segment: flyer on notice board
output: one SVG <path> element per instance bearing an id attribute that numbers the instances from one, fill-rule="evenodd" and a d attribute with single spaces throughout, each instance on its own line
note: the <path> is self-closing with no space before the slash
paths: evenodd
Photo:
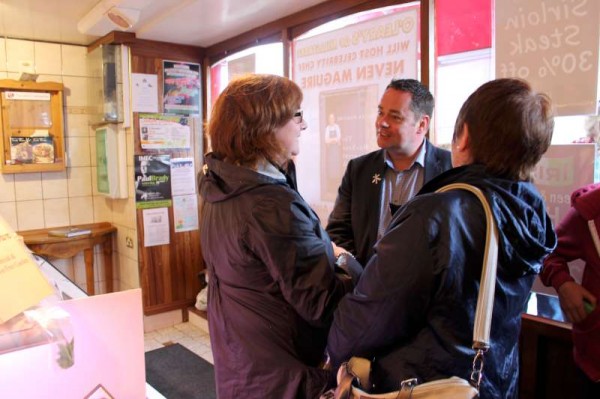
<path id="1" fill-rule="evenodd" d="M 171 177 L 172 195 L 175 196 L 189 194 L 196 194 L 196 179 L 194 167 L 194 159 L 190 157 L 188 158 L 171 158 Z"/>
<path id="2" fill-rule="evenodd" d="M 158 208 L 154 209 L 143 209 L 144 235 L 144 247 L 148 247 L 169 244 L 170 240 L 169 231 L 169 217 L 167 208 Z"/>
<path id="3" fill-rule="evenodd" d="M 135 178 L 136 208 L 140 209 L 147 208 L 155 208 L 171 206 L 171 187 L 170 154 L 161 154 L 157 155 L 135 155 Z"/>
<path id="4" fill-rule="evenodd" d="M 188 194 L 190 195 L 173 196 L 173 208 L 175 232 L 179 232 L 190 231 L 199 229 L 198 214 L 198 209 L 197 194 Z"/>
<path id="5" fill-rule="evenodd" d="M 158 75 L 133 73 L 131 77 L 132 105 L 132 112 L 158 112 L 158 89 L 157 85 L 158 79 Z"/>
<path id="6" fill-rule="evenodd" d="M 184 116 L 161 114 L 139 114 L 140 136 L 140 141 L 142 149 L 170 149 L 174 148 L 183 149 L 189 149 L 191 145 L 191 130 L 189 124 L 189 118 Z"/>

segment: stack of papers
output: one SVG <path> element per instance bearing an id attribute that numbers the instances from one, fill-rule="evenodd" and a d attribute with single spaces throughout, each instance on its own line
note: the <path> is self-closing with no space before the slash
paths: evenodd
<path id="1" fill-rule="evenodd" d="M 90 229 L 85 229 L 73 227 L 70 228 L 58 229 L 48 231 L 48 235 L 50 236 L 63 237 L 73 237 L 92 234 Z"/>

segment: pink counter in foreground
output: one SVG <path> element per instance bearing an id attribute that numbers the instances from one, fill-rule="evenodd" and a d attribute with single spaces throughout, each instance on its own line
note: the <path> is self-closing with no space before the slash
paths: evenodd
<path id="1" fill-rule="evenodd" d="M 57 305 L 69 312 L 75 341 L 74 350 L 75 365 L 67 369 L 60 368 L 56 362 L 56 344 L 45 344 L 5 353 L 0 355 L 0 398 L 36 399 L 49 398 L 77 399 L 88 398 L 146 398 L 143 317 L 141 289 L 125 291 L 76 299 L 61 302 Z"/>

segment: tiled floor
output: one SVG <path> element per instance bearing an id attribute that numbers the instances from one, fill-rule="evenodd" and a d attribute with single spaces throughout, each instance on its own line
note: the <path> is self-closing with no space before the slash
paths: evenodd
<path id="1" fill-rule="evenodd" d="M 186 322 L 162 329 L 153 331 L 145 334 L 145 351 L 149 351 L 155 349 L 174 343 L 179 343 L 206 360 L 212 364 L 213 360 L 210 344 L 210 340 L 208 332 L 192 323 Z"/>

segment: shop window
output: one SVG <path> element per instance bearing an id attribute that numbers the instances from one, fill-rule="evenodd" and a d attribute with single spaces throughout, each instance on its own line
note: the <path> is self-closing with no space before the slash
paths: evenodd
<path id="1" fill-rule="evenodd" d="M 492 36 L 494 0 L 436 0 L 436 39 L 437 51 L 435 96 L 436 104 L 434 126 L 431 136 L 433 143 L 446 146 L 451 142 L 455 120 L 461 105 L 478 86 L 495 78 L 494 51 Z M 587 135 L 586 125 L 588 121 L 588 115 L 556 116 L 552 144 L 565 144 L 580 141 Z"/>
<path id="2" fill-rule="evenodd" d="M 271 44 L 261 45 L 250 48 L 231 55 L 217 62 L 211 66 L 210 70 L 209 115 L 212 105 L 218 96 L 227 85 L 229 81 L 237 76 L 249 73 L 259 73 L 272 74 L 284 76 L 283 63 L 283 47 L 282 43 L 273 43 Z"/>
<path id="3" fill-rule="evenodd" d="M 334 20 L 318 27 L 294 39 L 292 45 L 292 78 L 301 88 L 304 96 L 303 105 L 305 120 L 308 126 L 300 141 L 300 153 L 296 160 L 299 188 L 305 198 L 317 212 L 322 220 L 326 220 L 333 206 L 339 184 L 348 161 L 353 158 L 377 149 L 375 129 L 377 106 L 382 93 L 393 78 L 407 77 L 419 79 L 420 41 L 420 2 L 411 2 L 405 4 L 366 11 Z"/>

